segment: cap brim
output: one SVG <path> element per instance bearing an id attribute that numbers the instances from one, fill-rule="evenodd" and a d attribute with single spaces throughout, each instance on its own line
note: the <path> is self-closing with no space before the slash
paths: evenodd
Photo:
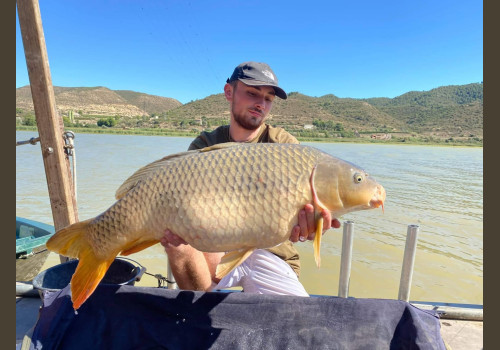
<path id="1" fill-rule="evenodd" d="M 276 96 L 280 97 L 282 99 L 287 99 L 287 95 L 285 91 L 278 86 L 270 84 L 269 83 L 256 80 L 252 79 L 245 79 L 239 78 L 237 79 L 247 85 L 254 86 L 268 86 L 272 87 L 275 91 Z"/>

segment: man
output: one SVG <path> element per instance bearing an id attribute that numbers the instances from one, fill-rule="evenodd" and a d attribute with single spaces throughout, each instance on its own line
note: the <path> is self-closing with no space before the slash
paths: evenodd
<path id="1" fill-rule="evenodd" d="M 182 238 L 167 230 L 161 242 L 168 256 L 170 266 L 179 288 L 184 289 L 208 291 L 214 289 L 242 286 L 245 292 L 300 295 L 307 296 L 308 294 L 298 280 L 300 266 L 298 253 L 291 242 L 310 240 L 314 239 L 315 226 L 313 205 L 309 204 L 299 214 L 299 222 L 292 230 L 290 240 L 276 247 L 268 249 L 257 249 L 242 263 L 221 280 L 216 279 L 215 274 L 216 268 L 224 253 L 203 253 L 188 245 Z M 202 132 L 191 144 L 189 149 L 199 149 L 219 143 L 234 142 L 299 143 L 297 139 L 281 128 L 276 128 L 264 123 L 271 109 L 273 101 L 276 96 L 283 99 L 287 98 L 285 91 L 278 86 L 278 80 L 269 66 L 265 63 L 245 62 L 236 67 L 232 75 L 224 86 L 224 94 L 230 105 L 230 124 L 222 126 L 211 132 Z M 325 231 L 331 227 L 340 228 L 339 220 L 332 220 L 330 212 L 323 210 L 321 214 Z"/>

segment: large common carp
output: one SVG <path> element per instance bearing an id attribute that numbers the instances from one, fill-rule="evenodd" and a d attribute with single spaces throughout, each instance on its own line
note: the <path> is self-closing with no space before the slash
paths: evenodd
<path id="1" fill-rule="evenodd" d="M 278 245 L 289 238 L 293 226 L 297 224 L 299 211 L 308 203 L 313 203 L 316 209 L 327 208 L 335 219 L 348 212 L 382 206 L 385 199 L 385 189 L 362 170 L 350 163 L 331 156 L 315 148 L 302 145 L 261 143 L 257 144 L 228 143 L 197 150 L 170 155 L 139 169 L 116 192 L 117 202 L 97 217 L 73 224 L 57 232 L 46 244 L 49 249 L 65 256 L 79 258 L 79 263 L 71 281 L 73 307 L 77 310 L 92 293 L 117 255 L 127 255 L 139 251 L 159 242 L 166 229 L 170 229 L 195 248 L 207 252 L 228 252 L 223 258 L 217 269 L 217 277 L 221 278 L 243 261 L 257 248 L 267 248 Z M 315 258 L 319 267 L 319 254 L 322 226 L 322 219 L 318 219 L 314 247 Z"/>

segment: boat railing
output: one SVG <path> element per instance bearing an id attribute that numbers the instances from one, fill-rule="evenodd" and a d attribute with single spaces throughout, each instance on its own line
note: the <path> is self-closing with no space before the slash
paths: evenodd
<path id="1" fill-rule="evenodd" d="M 409 301 L 413 271 L 417 245 L 417 239 L 419 231 L 419 225 L 410 224 L 408 227 L 401 274 L 398 297 L 399 300 Z M 354 232 L 354 222 L 350 221 L 343 222 L 343 232 L 340 269 L 338 296 L 344 298 L 348 297 L 350 278 Z"/>
<path id="2" fill-rule="evenodd" d="M 419 225 L 411 224 L 407 228 L 407 232 L 399 286 L 398 300 L 406 301 L 423 309 L 431 309 L 437 312 L 441 318 L 463 319 L 470 320 L 482 320 L 483 316 L 483 312 L 482 305 L 471 305 L 447 303 L 427 302 L 410 302 L 410 295 L 412 278 L 416 253 L 418 236 L 420 229 Z M 338 297 L 344 298 L 348 298 L 351 270 L 353 245 L 354 241 L 354 221 L 345 221 L 343 224 L 343 232 L 340 265 Z M 172 289 L 178 289 L 175 280 L 169 265 L 167 275 L 167 288 Z"/>
<path id="3" fill-rule="evenodd" d="M 408 227 L 400 283 L 398 299 L 400 300 L 409 301 L 410 292 L 417 242 L 417 238 L 420 226 L 411 224 Z M 347 298 L 349 289 L 351 269 L 353 244 L 354 240 L 354 221 L 345 221 L 343 224 L 343 233 L 341 255 L 338 296 L 343 298 Z M 168 266 L 167 271 L 168 289 L 176 289 L 178 288 L 170 266 Z"/>
<path id="4" fill-rule="evenodd" d="M 399 287 L 398 300 L 406 301 L 421 309 L 432 310 L 438 313 L 439 317 L 445 319 L 479 321 L 483 321 L 483 309 L 482 305 L 448 303 L 415 301 L 410 301 L 410 295 L 413 271 L 417 247 L 418 234 L 420 229 L 418 225 L 410 224 L 407 228 L 407 232 Z M 354 236 L 354 222 L 348 221 L 343 223 L 343 231 L 339 285 L 338 296 L 344 298 L 348 297 Z"/>
<path id="5" fill-rule="evenodd" d="M 350 279 L 352 256 L 353 243 L 354 231 L 354 221 L 347 221 L 343 223 L 343 233 L 341 255 L 340 271 L 339 280 L 338 296 L 343 298 L 347 298 L 348 294 Z"/>

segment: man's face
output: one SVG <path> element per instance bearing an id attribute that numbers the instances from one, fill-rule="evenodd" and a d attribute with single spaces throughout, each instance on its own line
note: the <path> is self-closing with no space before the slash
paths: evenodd
<path id="1" fill-rule="evenodd" d="M 271 109 L 273 101 L 275 97 L 275 92 L 273 88 L 269 86 L 250 86 L 238 81 L 236 86 L 233 88 L 230 84 L 231 94 L 226 94 L 226 98 L 231 102 L 231 112 L 235 122 L 245 129 L 250 130 L 255 130 L 261 126 L 269 113 Z"/>

